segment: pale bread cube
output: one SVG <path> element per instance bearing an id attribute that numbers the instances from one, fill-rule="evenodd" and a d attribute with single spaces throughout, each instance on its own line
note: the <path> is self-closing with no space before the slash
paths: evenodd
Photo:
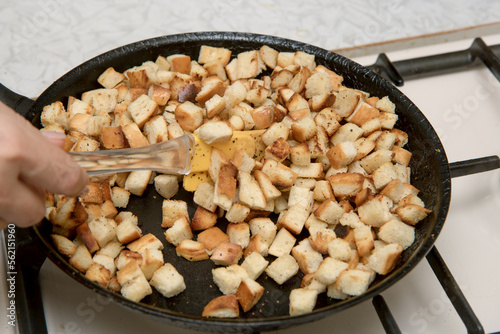
<path id="1" fill-rule="evenodd" d="M 197 241 L 192 240 L 188 239 L 183 239 L 180 243 L 176 248 L 176 254 L 183 257 L 189 261 L 198 261 L 205 260 L 209 258 L 209 256 L 203 244 Z"/>
<path id="2" fill-rule="evenodd" d="M 297 262 L 300 269 L 304 274 L 308 274 L 313 273 L 316 271 L 323 260 L 322 254 L 313 249 L 311 246 L 309 239 L 304 239 L 298 243 L 298 245 L 292 248 L 292 254 Z"/>
<path id="3" fill-rule="evenodd" d="M 302 288 L 293 289 L 290 293 L 289 315 L 294 316 L 309 313 L 313 310 L 316 304 L 317 296 L 316 291 L 312 289 Z"/>
<path id="4" fill-rule="evenodd" d="M 343 239 L 337 238 L 328 243 L 328 255 L 332 258 L 341 261 L 347 261 L 350 259 L 351 255 L 351 249 L 349 243 Z"/>
<path id="5" fill-rule="evenodd" d="M 281 212 L 282 213 L 278 219 L 278 224 L 284 227 L 294 234 L 298 235 L 302 230 L 308 217 L 308 213 L 309 213 L 308 209 L 297 203 L 290 207 L 286 210 Z"/>
<path id="6" fill-rule="evenodd" d="M 189 220 L 189 215 L 186 201 L 177 200 L 173 200 L 165 199 L 162 205 L 162 227 L 165 228 L 173 226 L 174 222 L 178 220 L 179 218 L 184 217 Z"/>
<path id="7" fill-rule="evenodd" d="M 92 257 L 89 251 L 85 245 L 81 245 L 77 246 L 74 253 L 69 260 L 69 264 L 71 265 L 81 272 L 85 273 L 92 263 Z"/>
<path id="8" fill-rule="evenodd" d="M 130 192 L 127 190 L 123 188 L 116 186 L 112 188 L 111 189 L 111 194 L 113 205 L 118 208 L 126 208 L 128 204 L 130 197 Z"/>
<path id="9" fill-rule="evenodd" d="M 145 277 L 148 281 L 153 277 L 154 272 L 164 264 L 164 260 L 162 251 L 157 249 L 145 249 L 142 255 L 143 260 L 140 267 Z"/>
<path id="10" fill-rule="evenodd" d="M 344 213 L 344 208 L 337 202 L 330 198 L 326 200 L 318 206 L 314 212 L 314 215 L 321 220 L 329 224 L 337 224 Z"/>
<path id="11" fill-rule="evenodd" d="M 187 239 L 192 239 L 193 235 L 191 230 L 189 221 L 186 217 L 182 216 L 173 223 L 173 225 L 164 232 L 167 241 L 175 246 L 178 246 L 182 240 Z"/>
<path id="12" fill-rule="evenodd" d="M 297 262 L 292 255 L 287 254 L 277 258 L 265 269 L 265 271 L 269 277 L 270 277 L 280 285 L 284 283 L 296 274 L 299 270 L 299 266 Z"/>
<path id="13" fill-rule="evenodd" d="M 149 233 L 127 245 L 127 248 L 131 250 L 139 253 L 143 253 L 146 249 L 153 249 L 162 250 L 164 246 L 163 245 L 162 241 L 159 240 L 156 236 L 151 233 Z"/>
<path id="14" fill-rule="evenodd" d="M 244 222 L 250 212 L 250 208 L 237 202 L 233 202 L 230 209 L 226 212 L 225 218 L 230 222 L 233 223 L 239 223 Z"/>
<path id="15" fill-rule="evenodd" d="M 241 265 L 247 272 L 250 279 L 256 280 L 264 271 L 267 267 L 269 263 L 259 252 L 253 252 L 246 256 L 244 260 Z"/>
<path id="16" fill-rule="evenodd" d="M 63 255 L 69 258 L 75 253 L 76 249 L 76 245 L 70 240 L 64 236 L 57 234 L 51 234 L 51 238 L 57 250 Z"/>
<path id="17" fill-rule="evenodd" d="M 193 200 L 195 203 L 199 205 L 212 212 L 216 211 L 217 205 L 213 201 L 215 187 L 211 184 L 206 182 L 201 182 L 198 186 L 194 193 Z"/>
<path id="18" fill-rule="evenodd" d="M 164 297 L 169 298 L 179 294 L 184 291 L 186 287 L 183 276 L 179 274 L 179 272 L 169 263 L 165 263 L 162 267 L 155 271 L 150 281 L 151 286 L 152 286 L 161 293 Z"/>
<path id="19" fill-rule="evenodd" d="M 243 279 L 248 278 L 248 274 L 244 268 L 236 264 L 225 267 L 219 267 L 212 270 L 212 274 L 214 283 L 218 286 L 220 290 L 223 294 L 228 295 L 235 294 L 240 284 Z"/>
<path id="20" fill-rule="evenodd" d="M 401 245 L 405 249 L 406 249 L 413 244 L 415 237 L 415 231 L 414 227 L 408 225 L 402 222 L 395 219 L 391 219 L 379 228 L 378 237 L 387 243 L 396 243 Z"/>
<path id="21" fill-rule="evenodd" d="M 316 271 L 314 275 L 316 279 L 317 279 L 322 283 L 326 285 L 330 285 L 336 281 L 342 271 L 346 270 L 348 268 L 348 264 L 342 261 L 337 260 L 330 257 L 326 257 L 321 263 Z"/>
<path id="22" fill-rule="evenodd" d="M 131 193 L 137 196 L 142 196 L 148 185 L 152 175 L 152 171 L 146 170 L 142 170 L 138 171 L 133 171 L 129 174 L 125 183 L 125 189 Z"/>
<path id="23" fill-rule="evenodd" d="M 368 270 L 360 269 L 349 269 L 342 272 L 339 276 L 335 284 L 337 289 L 348 295 L 354 296 L 358 296 L 366 292 L 370 283 L 371 283 L 372 271 Z"/>
<path id="24" fill-rule="evenodd" d="M 126 298 L 137 302 L 141 300 L 148 295 L 152 293 L 152 290 L 150 285 L 136 262 L 131 262 L 116 272 L 118 281 L 121 286 L 121 294 Z"/>
<path id="25" fill-rule="evenodd" d="M 392 270 L 399 259 L 402 252 L 403 248 L 400 244 L 392 243 L 393 244 L 388 244 L 375 248 L 368 260 L 367 267 L 372 270 L 379 274 L 384 275 L 388 274 Z"/>
<path id="26" fill-rule="evenodd" d="M 254 218 L 248 222 L 252 236 L 258 234 L 262 237 L 262 241 L 269 247 L 272 243 L 275 237 L 277 232 L 277 228 L 275 224 L 271 219 L 267 218 Z"/>
<path id="27" fill-rule="evenodd" d="M 231 223 L 227 225 L 226 234 L 229 236 L 229 242 L 240 245 L 244 249 L 247 247 L 250 240 L 250 229 L 247 223 L 241 222 L 243 223 Z"/>
<path id="28" fill-rule="evenodd" d="M 154 185 L 156 190 L 160 195 L 166 199 L 169 199 L 175 195 L 176 195 L 179 189 L 179 182 L 177 176 L 173 175 L 159 175 L 154 178 Z"/>
<path id="29" fill-rule="evenodd" d="M 268 250 L 268 254 L 278 257 L 286 254 L 290 254 L 293 247 L 295 245 L 296 239 L 286 228 L 282 228 L 277 234 Z"/>
<path id="30" fill-rule="evenodd" d="M 217 227 L 215 226 L 210 228 L 209 228 L 198 234 L 197 241 L 203 244 L 209 255 L 213 253 L 214 250 L 220 243 L 229 241 L 229 237 Z"/>

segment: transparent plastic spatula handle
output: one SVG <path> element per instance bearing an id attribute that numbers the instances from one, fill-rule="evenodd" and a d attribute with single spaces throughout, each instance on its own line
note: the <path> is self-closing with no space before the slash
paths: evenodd
<path id="1" fill-rule="evenodd" d="M 184 134 L 183 136 L 170 140 L 161 143 L 135 148 L 96 151 L 90 152 L 70 152 L 71 157 L 90 175 L 141 170 L 150 170 L 163 172 L 171 174 L 186 175 L 190 173 L 194 151 L 195 141 L 193 136 L 189 134 Z"/>

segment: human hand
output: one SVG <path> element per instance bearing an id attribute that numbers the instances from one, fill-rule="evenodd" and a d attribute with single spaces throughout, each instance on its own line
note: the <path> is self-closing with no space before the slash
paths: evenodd
<path id="1" fill-rule="evenodd" d="M 88 176 L 61 148 L 65 136 L 54 133 L 48 133 L 44 135 L 21 116 L 0 102 L 0 229 L 4 228 L 9 224 L 13 223 L 21 227 L 27 227 L 39 222 L 45 216 L 45 191 L 70 196 L 76 196 L 83 192 L 88 182 Z"/>

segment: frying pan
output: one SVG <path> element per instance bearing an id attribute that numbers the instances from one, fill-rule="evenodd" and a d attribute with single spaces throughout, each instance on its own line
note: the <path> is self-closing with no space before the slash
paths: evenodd
<path id="1" fill-rule="evenodd" d="M 29 119 L 35 127 L 41 128 L 40 117 L 42 107 L 58 100 L 66 104 L 68 96 L 80 96 L 83 92 L 98 88 L 97 78 L 106 69 L 111 66 L 120 72 L 149 60 L 155 60 L 159 55 L 186 54 L 197 60 L 200 46 L 205 45 L 228 48 L 233 51 L 233 56 L 241 52 L 258 49 L 263 45 L 267 45 L 279 51 L 303 51 L 314 55 L 317 63 L 323 65 L 344 77 L 344 85 L 368 92 L 372 95 L 382 97 L 387 95 L 395 104 L 399 119 L 395 126 L 409 134 L 408 150 L 414 153 L 411 162 L 411 182 L 421 191 L 419 195 L 433 213 L 417 225 L 414 244 L 405 250 L 392 272 L 384 276 L 379 275 L 363 295 L 343 300 L 332 300 L 322 293 L 318 298 L 316 307 L 312 313 L 292 317 L 288 315 L 288 296 L 290 291 L 300 285 L 301 273 L 280 286 L 264 274 L 257 280 L 265 289 L 264 296 L 250 312 L 244 313 L 237 319 L 218 319 L 201 317 L 203 307 L 213 298 L 222 295 L 212 280 L 211 269 L 216 268 L 211 260 L 192 263 L 175 255 L 175 248 L 165 242 L 164 257 L 166 262 L 171 262 L 184 277 L 188 289 L 179 295 L 168 299 L 156 292 L 139 302 L 133 302 L 90 281 L 71 266 L 55 249 L 50 240 L 51 223 L 45 220 L 28 230 L 31 237 L 58 267 L 83 285 L 127 308 L 171 325 L 202 331 L 219 332 L 251 332 L 275 330 L 318 320 L 374 297 L 398 281 L 414 268 L 432 247 L 442 228 L 449 208 L 451 188 L 450 169 L 444 149 L 436 133 L 422 112 L 403 94 L 384 78 L 354 62 L 332 52 L 307 44 L 273 36 L 228 32 L 201 32 L 164 36 L 138 42 L 112 50 L 87 61 L 69 72 L 53 83 L 34 101 L 15 93 L 0 85 L 0 98 L 9 105 Z M 137 215 L 144 233 L 151 232 L 164 241 L 164 230 L 160 227 L 162 215 L 161 209 L 162 199 L 150 186 L 142 197 L 131 197 L 127 209 Z M 194 214 L 196 206 L 192 201 L 192 194 L 181 190 L 176 198 L 188 201 L 190 216 Z M 222 221 L 219 225 L 224 231 L 226 222 Z"/>

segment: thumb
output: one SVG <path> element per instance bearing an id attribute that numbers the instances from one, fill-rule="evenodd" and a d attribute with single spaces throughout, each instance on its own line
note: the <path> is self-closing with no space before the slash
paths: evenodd
<path id="1" fill-rule="evenodd" d="M 40 131 L 40 132 L 46 140 L 55 145 L 61 148 L 63 147 L 65 142 L 66 136 L 64 133 L 48 131 Z"/>

